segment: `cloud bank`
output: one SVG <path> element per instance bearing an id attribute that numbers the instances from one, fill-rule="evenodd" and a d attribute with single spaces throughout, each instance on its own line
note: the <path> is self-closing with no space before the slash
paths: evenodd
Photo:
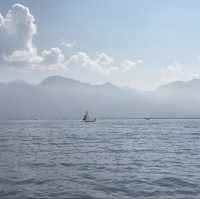
<path id="1" fill-rule="evenodd" d="M 118 62 L 112 57 L 104 53 L 97 53 L 94 59 L 85 52 L 78 52 L 68 57 L 64 54 L 61 48 L 57 47 L 53 47 L 49 49 L 45 49 L 41 51 L 35 46 L 33 42 L 34 38 L 37 33 L 37 27 L 35 19 L 29 8 L 21 4 L 14 4 L 4 17 L 0 12 L 0 44 L 1 42 L 0 51 L 0 62 L 1 66 L 10 67 L 8 66 L 17 67 L 28 67 L 35 70 L 64 70 L 73 68 L 75 65 L 84 69 L 100 73 L 106 75 L 108 75 L 115 71 L 122 72 L 126 72 L 135 69 L 136 65 L 144 63 L 142 60 L 131 61 L 133 60 L 123 60 Z M 62 46 L 64 45 L 69 49 L 74 47 L 75 42 L 71 43 L 62 42 Z"/>

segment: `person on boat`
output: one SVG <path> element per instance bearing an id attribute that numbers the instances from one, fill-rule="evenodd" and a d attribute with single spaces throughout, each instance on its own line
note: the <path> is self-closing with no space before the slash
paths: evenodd
<path id="1" fill-rule="evenodd" d="M 86 111 L 83 117 L 83 121 L 86 121 L 88 117 L 88 111 Z"/>

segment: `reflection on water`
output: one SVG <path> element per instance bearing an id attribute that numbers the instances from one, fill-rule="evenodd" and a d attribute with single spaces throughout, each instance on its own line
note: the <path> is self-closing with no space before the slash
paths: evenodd
<path id="1" fill-rule="evenodd" d="M 160 119 L 144 120 L 140 119 L 126 120 L 99 120 L 95 123 L 84 123 L 78 120 L 58 121 L 0 121 L 0 198 L 6 199 L 9 198 L 71 198 L 90 199 L 97 198 L 101 199 L 132 198 L 162 199 L 181 198 L 200 198 L 200 120 L 168 119 Z"/>

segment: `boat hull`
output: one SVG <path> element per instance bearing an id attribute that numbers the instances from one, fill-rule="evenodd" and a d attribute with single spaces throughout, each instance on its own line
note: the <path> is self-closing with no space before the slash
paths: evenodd
<path id="1" fill-rule="evenodd" d="M 96 122 L 96 118 L 92 120 L 84 120 L 84 122 Z"/>

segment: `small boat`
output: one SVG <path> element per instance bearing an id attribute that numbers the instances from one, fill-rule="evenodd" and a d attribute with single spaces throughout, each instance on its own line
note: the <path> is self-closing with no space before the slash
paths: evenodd
<path id="1" fill-rule="evenodd" d="M 82 120 L 86 122 L 96 122 L 96 118 L 91 118 L 89 115 L 88 111 L 86 111 L 84 115 Z"/>

